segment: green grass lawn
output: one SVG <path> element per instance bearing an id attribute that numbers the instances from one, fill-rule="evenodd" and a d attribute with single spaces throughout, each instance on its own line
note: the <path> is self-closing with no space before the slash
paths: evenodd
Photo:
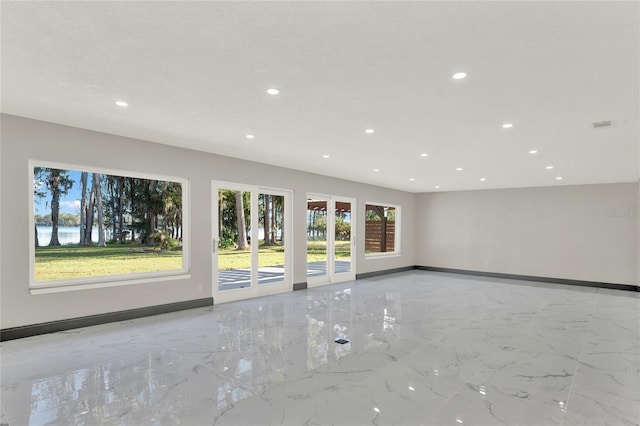
<path id="1" fill-rule="evenodd" d="M 133 244 L 120 245 L 116 244 L 105 247 L 90 247 L 75 245 L 36 248 L 35 257 L 35 281 L 42 281 L 121 274 L 175 270 L 182 270 L 182 251 L 155 251 L 150 247 Z"/>
<path id="2" fill-rule="evenodd" d="M 250 268 L 251 256 L 250 251 L 239 251 L 234 248 L 227 249 L 219 249 L 218 265 L 220 270 L 241 269 L 245 269 Z M 283 247 L 278 244 L 273 246 L 259 246 L 258 263 L 260 267 L 284 265 L 285 260 Z M 326 259 L 326 242 L 308 242 L 307 247 L 307 261 L 310 262 L 322 261 Z M 350 259 L 350 242 L 340 241 L 336 243 L 336 259 Z"/>
<path id="3" fill-rule="evenodd" d="M 42 281 L 134 273 L 178 270 L 182 269 L 182 251 L 156 251 L 149 247 L 135 244 L 109 244 L 106 248 L 69 245 L 53 247 L 41 247 L 36 249 L 35 258 L 35 281 Z M 219 266 L 221 270 L 250 268 L 251 260 L 250 251 L 239 251 L 235 249 L 219 249 Z M 258 253 L 259 267 L 284 265 L 284 247 L 276 245 L 267 247 L 261 246 Z M 308 242 L 307 247 L 307 262 L 322 261 L 326 259 L 326 242 Z M 337 260 L 350 258 L 350 242 L 337 241 L 336 246 L 336 256 Z"/>
<path id="4" fill-rule="evenodd" d="M 251 254 L 250 250 L 240 251 L 234 248 L 230 248 L 228 249 L 220 249 L 218 256 L 218 267 L 220 270 L 241 269 L 245 269 L 250 268 L 251 262 Z M 283 265 L 285 257 L 284 247 L 277 245 L 273 246 L 262 246 L 259 248 L 258 261 L 259 267 Z"/>

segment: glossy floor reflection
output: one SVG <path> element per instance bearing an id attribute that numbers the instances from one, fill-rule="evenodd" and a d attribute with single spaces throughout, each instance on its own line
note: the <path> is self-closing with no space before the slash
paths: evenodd
<path id="1" fill-rule="evenodd" d="M 258 425 L 265 424 L 310 425 L 640 425 L 640 293 L 412 271 L 393 275 L 135 320 L 2 343 L 2 423 L 13 425 L 42 424 Z M 338 337 L 351 341 L 344 345 L 333 343 Z"/>

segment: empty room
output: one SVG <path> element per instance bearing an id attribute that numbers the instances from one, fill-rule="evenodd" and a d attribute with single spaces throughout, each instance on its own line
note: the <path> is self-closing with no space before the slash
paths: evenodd
<path id="1" fill-rule="evenodd" d="M 0 425 L 577 425 L 640 425 L 640 3 L 636 1 L 33 1 L 1 1 L 0 240 Z"/>

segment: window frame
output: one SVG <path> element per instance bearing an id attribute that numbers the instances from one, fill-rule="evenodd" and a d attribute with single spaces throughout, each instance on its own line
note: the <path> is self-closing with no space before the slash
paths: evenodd
<path id="1" fill-rule="evenodd" d="M 365 259 L 370 259 L 401 256 L 401 206 L 396 204 L 382 202 L 366 201 L 364 207 L 364 220 L 365 233 L 363 243 L 363 248 Z M 368 253 L 366 250 L 366 229 L 367 205 L 373 205 L 383 207 L 394 208 L 396 216 L 394 234 L 394 250 L 389 252 L 380 252 Z"/>
<path id="2" fill-rule="evenodd" d="M 191 278 L 190 233 L 190 179 L 172 176 L 99 167 L 28 159 L 28 179 L 29 255 L 29 290 L 32 295 L 78 290 L 94 289 L 129 285 L 153 283 L 171 280 L 182 280 Z M 136 178 L 142 179 L 167 181 L 181 183 L 182 189 L 182 268 L 173 270 L 149 272 L 130 273 L 40 281 L 35 281 L 35 233 L 33 225 L 35 213 L 35 200 L 33 188 L 34 174 L 34 167 L 42 167 Z"/>

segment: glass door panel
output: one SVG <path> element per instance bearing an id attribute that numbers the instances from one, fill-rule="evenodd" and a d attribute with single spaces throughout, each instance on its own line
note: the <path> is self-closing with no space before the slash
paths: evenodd
<path id="1" fill-rule="evenodd" d="M 335 216 L 334 222 L 335 226 L 334 233 L 335 237 L 334 250 L 334 274 L 350 273 L 352 271 L 351 260 L 352 255 L 351 220 L 351 203 L 343 201 L 336 201 L 334 210 Z"/>
<path id="2" fill-rule="evenodd" d="M 307 201 L 307 281 L 309 286 L 337 282 L 347 281 L 355 279 L 354 237 L 355 199 L 348 198 L 308 194 Z"/>
<path id="3" fill-rule="evenodd" d="M 254 186 L 213 181 L 213 194 L 216 200 L 212 213 L 213 243 L 212 269 L 213 281 L 213 292 L 216 303 L 243 299 L 268 294 L 292 290 L 291 255 L 287 241 L 291 238 L 290 222 L 288 218 L 292 208 L 290 191 L 261 188 Z"/>
<path id="4" fill-rule="evenodd" d="M 328 200 L 317 197 L 308 197 L 307 202 L 307 277 L 308 281 L 326 281 L 328 276 L 328 252 L 327 248 L 328 212 Z"/>
<path id="5" fill-rule="evenodd" d="M 218 291 L 224 291 L 251 287 L 252 256 L 251 247 L 251 192 L 228 189 L 218 189 L 218 233 L 217 246 Z"/>
<path id="6" fill-rule="evenodd" d="M 266 193 L 259 193 L 258 198 L 259 219 L 258 230 L 258 263 L 259 267 L 258 272 L 258 285 L 268 285 L 285 281 L 285 225 L 284 221 L 285 197 L 281 195 L 277 195 Z"/>

